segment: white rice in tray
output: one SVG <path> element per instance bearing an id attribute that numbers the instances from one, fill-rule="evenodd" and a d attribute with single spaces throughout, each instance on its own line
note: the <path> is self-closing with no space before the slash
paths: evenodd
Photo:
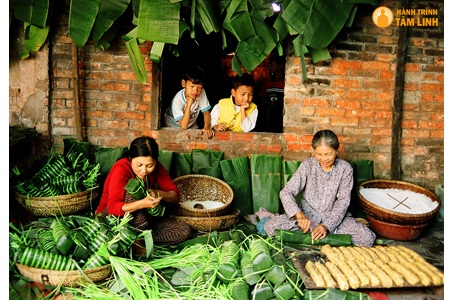
<path id="1" fill-rule="evenodd" d="M 422 194 L 407 190 L 393 189 L 367 188 L 360 188 L 360 194 L 368 201 L 383 208 L 399 213 L 414 214 L 419 214 L 428 213 L 434 210 L 438 206 L 438 202 L 432 201 L 432 199 Z"/>
<path id="2" fill-rule="evenodd" d="M 207 209 L 207 210 L 211 209 L 215 209 L 221 207 L 225 205 L 223 202 L 217 201 L 206 200 L 204 201 L 198 201 L 194 200 L 196 201 L 185 201 L 181 202 L 181 206 L 183 206 L 189 208 L 195 208 L 194 206 L 197 204 L 201 204 L 203 207 L 203 209 Z"/>

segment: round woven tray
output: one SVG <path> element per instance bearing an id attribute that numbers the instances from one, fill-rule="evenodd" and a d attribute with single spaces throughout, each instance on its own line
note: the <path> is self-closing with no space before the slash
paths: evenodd
<path id="1" fill-rule="evenodd" d="M 228 229 L 234 225 L 239 221 L 240 209 L 234 209 L 232 214 L 228 215 L 211 217 L 196 217 L 186 216 L 170 215 L 170 217 L 175 219 L 186 223 L 195 230 L 199 231 L 208 232 L 217 230 Z"/>
<path id="2" fill-rule="evenodd" d="M 48 270 L 44 269 L 39 269 L 27 266 L 20 264 L 16 264 L 19 271 L 25 278 L 31 281 L 45 285 L 58 286 L 60 285 L 73 287 L 78 286 L 83 282 L 89 282 L 90 279 L 93 282 L 97 282 L 106 278 L 111 275 L 112 269 L 110 264 L 100 267 L 96 268 L 83 270 L 83 272 L 89 280 L 87 280 L 79 270 L 65 271 Z"/>
<path id="3" fill-rule="evenodd" d="M 361 183 L 357 188 L 360 204 L 365 213 L 381 221 L 404 225 L 409 224 L 424 224 L 429 222 L 433 219 L 440 208 L 441 204 L 441 201 L 436 194 L 424 188 L 417 185 L 402 181 L 394 180 L 371 180 Z M 412 191 L 424 195 L 433 201 L 438 203 L 438 206 L 433 210 L 427 213 L 413 214 L 401 213 L 388 209 L 384 208 L 369 201 L 361 195 L 360 190 L 363 188 L 395 189 Z"/>
<path id="4" fill-rule="evenodd" d="M 15 191 L 15 199 L 25 208 L 31 212 L 36 216 L 43 216 L 66 215 L 73 214 L 83 210 L 89 208 L 92 200 L 97 197 L 99 193 L 99 189 L 93 189 L 95 190 L 85 191 L 74 194 L 46 197 L 34 197 L 20 194 Z"/>
<path id="5" fill-rule="evenodd" d="M 174 182 L 180 191 L 181 195 L 181 203 L 177 210 L 176 215 L 183 216 L 204 217 L 224 216 L 232 211 L 233 192 L 230 186 L 225 182 L 217 178 L 211 176 L 199 174 L 189 174 L 174 179 Z M 204 201 L 211 201 L 222 202 L 223 206 L 211 209 L 203 209 L 187 207 L 182 205 L 184 201 L 194 201 L 202 203 Z"/>

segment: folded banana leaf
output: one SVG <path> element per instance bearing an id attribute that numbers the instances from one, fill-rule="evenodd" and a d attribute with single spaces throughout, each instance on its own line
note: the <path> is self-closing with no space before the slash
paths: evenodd
<path id="1" fill-rule="evenodd" d="M 176 178 L 185 175 L 191 174 L 192 168 L 192 157 L 191 153 L 179 153 L 175 152 L 173 155 L 173 161 L 172 170 L 171 174 L 173 174 L 172 178 Z"/>
<path id="2" fill-rule="evenodd" d="M 173 152 L 172 151 L 164 150 L 159 149 L 159 154 L 158 161 L 164 166 L 168 173 L 170 172 L 172 165 L 173 156 Z"/>
<path id="3" fill-rule="evenodd" d="M 116 161 L 121 158 L 124 153 L 127 149 L 127 147 L 119 147 L 109 148 L 105 147 L 95 146 L 93 156 L 94 154 L 94 163 L 101 165 L 99 170 L 101 179 L 100 178 L 101 183 L 107 176 L 111 168 Z"/>
<path id="4" fill-rule="evenodd" d="M 218 178 L 219 179 L 223 179 L 220 165 L 220 161 L 223 160 L 224 152 L 208 150 L 194 149 L 192 152 L 192 167 L 193 173 L 206 175 Z"/>
<path id="5" fill-rule="evenodd" d="M 348 234 L 327 234 L 325 238 L 313 241 L 310 233 L 304 233 L 301 231 L 296 231 L 276 229 L 275 232 L 275 239 L 283 243 L 297 244 L 308 245 L 324 245 L 328 244 L 332 246 L 351 246 L 351 236 Z"/>
<path id="6" fill-rule="evenodd" d="M 232 188 L 234 195 L 233 207 L 240 210 L 240 215 L 247 215 L 253 213 L 253 204 L 251 194 L 251 180 L 249 166 L 249 158 L 246 156 L 220 161 L 220 165 L 224 181 Z"/>
<path id="7" fill-rule="evenodd" d="M 282 188 L 284 187 L 291 178 L 301 164 L 301 161 L 283 161 L 282 164 L 282 170 L 283 174 L 282 183 Z M 297 203 L 300 203 L 302 196 L 301 192 L 300 194 L 295 197 Z"/>
<path id="8" fill-rule="evenodd" d="M 279 193 L 281 189 L 281 181 L 282 157 L 274 155 L 254 154 L 250 156 L 251 179 L 253 208 L 254 212 L 258 211 L 261 207 L 273 213 L 279 213 L 280 209 L 280 202 Z"/>

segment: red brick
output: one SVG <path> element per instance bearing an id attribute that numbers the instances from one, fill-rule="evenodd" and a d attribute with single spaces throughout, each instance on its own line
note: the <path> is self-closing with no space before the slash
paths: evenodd
<path id="1" fill-rule="evenodd" d="M 234 141 L 249 141 L 249 142 L 253 141 L 255 135 L 251 133 L 234 133 L 233 140 Z"/>
<path id="2" fill-rule="evenodd" d="M 392 109 L 391 108 L 391 103 L 379 102 L 363 101 L 362 104 L 362 108 L 367 109 L 388 110 Z"/>
<path id="3" fill-rule="evenodd" d="M 424 129 L 442 130 L 444 129 L 444 124 L 443 122 L 425 121 L 419 121 L 419 128 Z"/>
<path id="4" fill-rule="evenodd" d="M 144 114 L 141 112 L 122 112 L 116 111 L 114 115 L 115 115 L 115 119 L 122 119 L 131 120 L 131 119 L 135 120 L 139 120 L 144 118 Z"/>
<path id="5" fill-rule="evenodd" d="M 375 94 L 374 92 L 366 90 L 352 90 L 346 93 L 346 97 L 352 99 L 356 99 L 365 100 L 363 99 L 369 100 L 374 98 Z"/>
<path id="6" fill-rule="evenodd" d="M 392 136 L 392 130 L 390 129 L 385 129 L 373 128 L 372 130 L 372 134 L 378 136 Z"/>
<path id="7" fill-rule="evenodd" d="M 422 130 L 418 129 L 414 130 L 410 129 L 403 129 L 402 132 L 402 136 L 405 137 L 411 137 L 424 138 L 429 137 L 430 130 Z"/>
<path id="8" fill-rule="evenodd" d="M 444 85 L 442 84 L 432 84 L 424 83 L 420 85 L 422 86 L 421 87 L 422 91 L 444 91 Z"/>
<path id="9" fill-rule="evenodd" d="M 123 129 L 128 127 L 128 121 L 120 121 L 112 120 L 114 121 L 101 120 L 99 123 L 100 127 L 105 128 L 112 128 L 110 129 L 116 128 Z"/>
<path id="10" fill-rule="evenodd" d="M 317 107 L 316 110 L 316 115 L 319 116 L 329 116 L 327 117 L 336 116 L 344 116 L 345 114 L 345 110 L 343 109 L 329 108 L 321 107 Z"/>
<path id="11" fill-rule="evenodd" d="M 215 132 L 215 134 L 213 138 L 216 140 L 221 141 L 230 141 L 231 139 L 231 133 L 229 132 Z"/>
<path id="12" fill-rule="evenodd" d="M 191 150 L 196 149 L 200 149 L 204 150 L 207 149 L 207 143 L 193 142 L 189 142 L 187 145 L 187 149 Z"/>
<path id="13" fill-rule="evenodd" d="M 353 69 L 361 69 L 362 67 L 362 63 L 358 61 L 351 61 L 347 60 L 335 59 L 332 63 L 332 68 L 336 68 Z"/>
<path id="14" fill-rule="evenodd" d="M 362 68 L 364 69 L 377 70 L 390 70 L 390 63 L 386 62 L 363 62 L 362 64 Z"/>
<path id="15" fill-rule="evenodd" d="M 123 84 L 112 82 L 108 82 L 110 83 L 102 83 L 101 85 L 101 89 L 104 91 L 117 91 L 126 92 L 130 91 L 130 84 Z"/>
<path id="16" fill-rule="evenodd" d="M 359 122 L 359 118 L 355 118 L 345 117 L 341 118 L 331 117 L 330 122 L 331 125 L 336 126 L 342 125 L 347 126 L 358 126 Z"/>
<path id="17" fill-rule="evenodd" d="M 360 86 L 360 84 L 359 80 L 345 79 L 334 79 L 333 81 L 332 79 L 331 86 L 334 87 L 346 87 L 351 88 L 355 87 L 355 88 Z"/>
<path id="18" fill-rule="evenodd" d="M 328 99 L 310 98 L 303 98 L 302 101 L 302 105 L 305 106 L 329 106 L 331 105 L 331 101 Z"/>
<path id="19" fill-rule="evenodd" d="M 346 110 L 345 116 L 348 117 L 352 117 L 369 118 L 373 118 L 375 114 L 375 112 L 374 110 L 362 109 L 352 109 L 350 110 Z"/>

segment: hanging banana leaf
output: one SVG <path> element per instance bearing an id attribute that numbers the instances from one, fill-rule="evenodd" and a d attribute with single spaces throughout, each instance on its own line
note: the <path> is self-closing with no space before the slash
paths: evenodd
<path id="1" fill-rule="evenodd" d="M 327 48 L 321 48 L 319 49 L 308 47 L 307 48 L 309 51 L 313 63 L 317 63 L 317 62 L 331 59 L 330 53 L 329 52 Z"/>
<path id="2" fill-rule="evenodd" d="M 227 15 L 223 23 L 223 28 L 229 31 L 236 37 L 238 41 L 242 41 L 248 39 L 256 34 L 254 30 L 253 24 L 252 24 L 250 15 L 247 9 L 240 6 L 235 10 L 233 10 L 235 7 L 231 5 L 236 1 L 233 0 L 231 4 L 227 9 Z"/>
<path id="3" fill-rule="evenodd" d="M 249 73 L 255 69 L 266 57 L 266 55 L 262 53 L 262 49 L 265 49 L 265 45 L 261 39 L 257 35 L 239 43 L 236 50 L 236 54 L 246 70 Z M 237 73 L 239 72 L 234 69 Z"/>
<path id="4" fill-rule="evenodd" d="M 131 0 L 114 0 L 116 1 L 108 0 L 104 0 L 100 3 L 99 12 L 96 18 L 92 32 L 95 47 L 97 48 L 99 44 L 100 39 L 104 34 L 113 24 L 125 11 L 129 5 Z"/>
<path id="5" fill-rule="evenodd" d="M 165 43 L 155 42 L 154 42 L 152 46 L 152 48 L 149 54 L 148 58 L 152 61 L 156 63 L 159 63 L 161 59 L 162 54 L 164 49 Z"/>
<path id="6" fill-rule="evenodd" d="M 44 28 L 46 24 L 47 19 L 49 10 L 51 3 L 47 0 L 15 0 L 13 3 L 14 12 L 14 16 L 18 19 L 24 22 L 40 28 Z"/>
<path id="7" fill-rule="evenodd" d="M 211 1 L 209 0 L 197 0 L 195 1 L 199 4 L 195 7 L 199 15 L 199 20 L 206 34 L 209 34 L 213 32 L 220 32 L 221 28 L 217 21 L 219 18 L 217 14 Z"/>
<path id="8" fill-rule="evenodd" d="M 87 41 L 89 37 L 98 13 L 101 0 L 71 0 L 70 5 L 69 17 L 68 34 L 70 36 L 77 47 L 82 47 Z"/>
<path id="9" fill-rule="evenodd" d="M 276 19 L 273 25 L 273 28 L 277 31 L 278 35 L 278 40 L 281 41 L 285 39 L 289 33 L 289 30 L 287 25 L 281 15 L 282 14 L 279 14 Z"/>
<path id="10" fill-rule="evenodd" d="M 110 44 L 116 37 L 121 25 L 120 23 L 115 22 L 102 36 L 99 40 L 98 43 L 97 47 L 98 47 L 103 51 L 107 50 L 110 46 L 112 44 Z"/>
<path id="11" fill-rule="evenodd" d="M 22 59 L 28 58 L 30 52 L 38 52 L 41 47 L 47 39 L 48 34 L 49 30 L 49 25 L 45 26 L 44 28 L 40 28 L 27 23 L 24 23 L 25 34 L 24 38 L 23 49 L 21 52 L 20 57 Z"/>
<path id="12" fill-rule="evenodd" d="M 345 4 L 335 0 L 324 0 L 320 1 L 316 0 L 309 0 L 305 1 L 299 0 L 292 0 L 282 14 L 282 17 L 303 36 L 303 43 L 314 48 L 322 48 L 327 47 L 336 36 L 345 24 L 354 6 L 353 4 Z"/>
<path id="13" fill-rule="evenodd" d="M 137 24 L 137 37 L 150 41 L 174 44 L 178 44 L 179 38 L 180 3 L 171 3 L 167 0 L 155 0 L 153 1 L 140 1 L 140 7 Z"/>
<path id="14" fill-rule="evenodd" d="M 261 40 L 265 44 L 265 48 L 262 48 L 261 52 L 264 57 L 262 60 L 264 60 L 268 55 L 275 47 L 277 43 L 278 39 L 276 31 L 273 29 L 260 19 L 256 12 L 253 10 L 251 14 L 251 18 L 256 34 Z"/>
<path id="15" fill-rule="evenodd" d="M 144 61 L 138 46 L 137 38 L 133 38 L 125 43 L 128 54 L 132 64 L 132 66 L 137 77 L 140 83 L 144 83 L 147 82 L 147 73 L 145 67 Z"/>

